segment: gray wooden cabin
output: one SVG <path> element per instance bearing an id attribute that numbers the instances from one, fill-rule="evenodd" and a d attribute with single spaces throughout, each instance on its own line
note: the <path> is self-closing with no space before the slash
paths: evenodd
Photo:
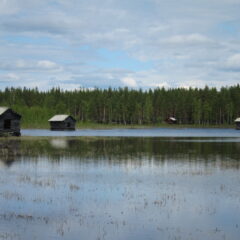
<path id="1" fill-rule="evenodd" d="M 0 107 L 0 136 L 5 136 L 10 135 L 15 136 L 19 136 L 21 135 L 20 130 L 20 125 L 21 115 L 15 112 L 11 109 L 6 107 Z"/>
<path id="2" fill-rule="evenodd" d="M 235 119 L 236 129 L 239 130 L 240 130 L 240 118 L 236 118 L 238 119 Z"/>
<path id="3" fill-rule="evenodd" d="M 72 116 L 68 115 L 56 115 L 54 116 L 48 120 L 50 124 L 50 129 L 53 130 L 75 130 L 76 121 Z"/>

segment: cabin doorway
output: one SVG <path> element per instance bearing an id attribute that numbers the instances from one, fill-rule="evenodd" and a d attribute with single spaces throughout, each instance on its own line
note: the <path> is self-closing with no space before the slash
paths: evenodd
<path id="1" fill-rule="evenodd" d="M 71 123 L 68 122 L 67 125 L 68 129 L 69 128 L 71 127 Z"/>
<path id="2" fill-rule="evenodd" d="M 11 129 L 11 120 L 9 119 L 5 119 L 4 122 L 4 129 Z"/>

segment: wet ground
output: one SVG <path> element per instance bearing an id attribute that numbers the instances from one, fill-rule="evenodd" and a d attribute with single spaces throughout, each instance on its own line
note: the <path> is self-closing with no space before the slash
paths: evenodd
<path id="1" fill-rule="evenodd" d="M 97 239 L 121 240 L 172 239 L 217 240 L 221 239 L 238 240 L 240 235 L 240 140 L 236 138 L 178 138 L 155 138 L 123 137 L 119 138 L 99 137 L 80 138 L 76 137 L 60 137 L 38 138 L 29 137 L 16 139 L 0 140 L 0 239 Z"/>

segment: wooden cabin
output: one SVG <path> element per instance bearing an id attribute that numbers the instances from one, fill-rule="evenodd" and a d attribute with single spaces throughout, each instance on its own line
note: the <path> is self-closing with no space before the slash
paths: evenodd
<path id="1" fill-rule="evenodd" d="M 54 116 L 48 120 L 50 124 L 50 129 L 53 130 L 75 130 L 76 121 L 72 116 L 68 115 L 56 115 Z"/>
<path id="2" fill-rule="evenodd" d="M 20 125 L 21 115 L 15 112 L 11 109 L 6 107 L 0 107 L 0 136 L 9 136 L 7 135 L 14 136 L 19 136 L 21 135 L 20 130 Z"/>
<path id="3" fill-rule="evenodd" d="M 236 118 L 238 119 L 235 119 L 236 129 L 239 130 L 240 130 L 240 118 Z"/>
<path id="4" fill-rule="evenodd" d="M 167 123 L 172 124 L 176 124 L 177 123 L 177 119 L 173 117 L 169 117 L 164 121 Z"/>

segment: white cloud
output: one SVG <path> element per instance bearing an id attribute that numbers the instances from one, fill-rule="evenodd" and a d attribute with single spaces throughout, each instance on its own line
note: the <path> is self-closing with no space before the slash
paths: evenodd
<path id="1" fill-rule="evenodd" d="M 235 54 L 229 57 L 226 62 L 225 64 L 225 68 L 231 70 L 236 71 L 240 71 L 240 54 L 238 53 L 239 54 Z"/>
<path id="2" fill-rule="evenodd" d="M 137 87 L 137 83 L 135 79 L 131 77 L 125 77 L 121 79 L 121 81 L 125 86 L 132 87 Z"/>
<path id="3" fill-rule="evenodd" d="M 149 85 L 148 87 L 157 88 L 169 88 L 170 86 L 166 81 L 165 82 L 155 83 Z"/>
<path id="4" fill-rule="evenodd" d="M 84 1 L 66 0 L 51 1 L 45 0 L 0 0 L 0 70 L 7 74 L 14 73 L 22 85 L 37 84 L 41 86 L 51 86 L 61 84 L 65 87 L 69 84 L 70 88 L 81 86 L 86 87 L 104 87 L 124 85 L 135 87 L 162 87 L 192 86 L 218 85 L 223 84 L 225 79 L 229 79 L 228 85 L 240 82 L 240 76 L 235 73 L 240 69 L 239 64 L 240 24 L 239 20 L 240 4 L 239 0 L 206 0 L 196 1 L 186 0 L 178 1 L 150 0 L 139 2 L 139 0 L 123 1 L 113 0 L 101 2 L 97 0 Z M 104 65 L 97 51 L 102 48 L 106 48 L 118 52 L 123 52 L 127 62 L 117 69 L 112 66 L 118 66 L 117 60 L 107 56 Z M 128 57 L 140 62 L 144 70 L 135 64 L 127 64 Z M 81 51 L 82 47 L 87 49 Z"/>
<path id="5" fill-rule="evenodd" d="M 21 60 L 16 60 L 15 62 L 5 61 L 0 62 L 0 69 L 2 70 L 6 70 L 25 71 L 48 71 L 59 71 L 63 68 L 54 62 L 47 60 L 32 61 L 20 59 Z"/>
<path id="6" fill-rule="evenodd" d="M 21 78 L 19 76 L 14 73 L 9 73 L 7 74 L 6 74 L 4 78 L 7 78 L 9 80 L 18 80 Z"/>
<path id="7" fill-rule="evenodd" d="M 197 33 L 193 33 L 195 34 L 183 35 L 176 35 L 169 38 L 165 40 L 167 43 L 176 44 L 195 44 L 208 43 L 212 42 L 212 40 L 205 36 Z"/>
<path id="8" fill-rule="evenodd" d="M 69 90 L 67 91 L 72 91 L 76 89 L 80 89 L 81 87 L 81 85 L 79 84 L 73 84 L 69 83 L 65 82 L 67 83 L 59 83 L 55 85 L 61 88 L 59 89 Z"/>
<path id="9" fill-rule="evenodd" d="M 0 75 L 0 83 L 10 83 L 8 82 L 12 83 L 17 82 L 20 78 L 20 76 L 14 73 L 13 73 L 9 72 L 11 73 L 1 74 Z"/>
<path id="10" fill-rule="evenodd" d="M 40 68 L 45 69 L 58 69 L 59 66 L 54 62 L 46 60 L 40 60 L 42 61 L 38 61 L 36 65 Z"/>
<path id="11" fill-rule="evenodd" d="M 16 18 L 4 20 L 0 23 L 1 28 L 8 32 L 13 33 L 29 33 L 33 34 L 40 33 L 56 35 L 66 34 L 67 31 L 73 27 L 73 24 L 66 21 L 62 19 L 62 16 L 60 16 L 56 15 L 54 20 L 53 16 L 46 17 L 46 20 L 43 16 L 39 15 L 41 16 L 33 16 L 30 22 L 28 18 L 24 17 L 25 18 Z"/>
<path id="12" fill-rule="evenodd" d="M 16 6 L 15 1 L 7 0 L 0 0 L 0 15 L 5 15 L 12 14 L 16 13 L 19 9 L 17 5 Z"/>

